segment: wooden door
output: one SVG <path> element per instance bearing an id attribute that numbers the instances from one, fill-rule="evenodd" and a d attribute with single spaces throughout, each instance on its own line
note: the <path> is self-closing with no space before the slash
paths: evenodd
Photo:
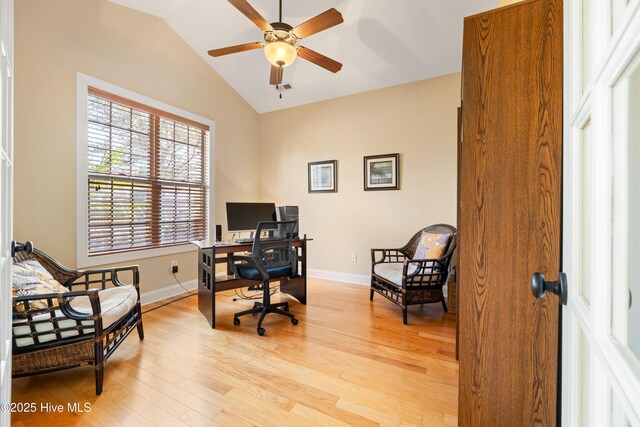
<path id="1" fill-rule="evenodd" d="M 11 296 L 11 281 L 12 259 L 10 255 L 10 244 L 12 237 L 12 198 L 13 134 L 13 80 L 12 76 L 13 68 L 13 0 L 0 0 L 0 406 L 0 426 L 9 425 L 10 413 L 4 406 L 11 401 L 11 313 L 12 309 Z"/>
<path id="2" fill-rule="evenodd" d="M 557 418 L 557 393 L 559 302 L 555 295 L 536 300 L 531 291 L 531 277 L 533 272 L 542 272 L 548 280 L 557 280 L 560 264 L 561 226 L 563 27 L 562 4 L 560 0 L 532 0 L 466 18 L 464 26 L 463 71 L 463 129 L 460 172 L 459 261 L 460 376 L 459 399 L 459 426 L 555 426 Z"/>

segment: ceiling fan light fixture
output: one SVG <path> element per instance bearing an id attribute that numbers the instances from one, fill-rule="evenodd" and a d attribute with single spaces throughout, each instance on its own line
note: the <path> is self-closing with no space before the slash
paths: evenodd
<path id="1" fill-rule="evenodd" d="M 283 41 L 274 41 L 265 45 L 264 52 L 267 59 L 273 66 L 286 67 L 292 64 L 297 57 L 297 51 L 296 47 Z"/>
<path id="2" fill-rule="evenodd" d="M 342 23 L 344 20 L 341 13 L 332 8 L 302 23 L 294 28 L 289 24 L 282 22 L 282 0 L 279 0 L 279 22 L 268 23 L 251 5 L 247 0 L 227 0 L 231 4 L 254 23 L 264 34 L 264 43 L 260 42 L 247 43 L 208 51 L 209 56 L 216 57 L 263 48 L 265 56 L 271 65 L 269 81 L 270 85 L 278 86 L 282 84 L 283 69 L 293 63 L 298 56 L 333 73 L 340 71 L 342 64 L 303 46 L 297 46 L 298 41 Z"/>

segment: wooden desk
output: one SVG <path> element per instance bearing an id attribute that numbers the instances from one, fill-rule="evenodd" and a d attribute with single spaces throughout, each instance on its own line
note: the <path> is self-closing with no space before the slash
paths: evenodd
<path id="1" fill-rule="evenodd" d="M 207 319 L 212 328 L 215 328 L 215 293 L 223 291 L 256 285 L 256 281 L 240 279 L 232 275 L 228 268 L 226 276 L 215 276 L 216 264 L 227 264 L 229 255 L 244 252 L 251 252 L 253 243 L 241 244 L 230 244 L 214 246 L 206 242 L 194 242 L 198 247 L 198 308 Z M 293 296 L 302 304 L 306 304 L 306 290 L 307 286 L 306 273 L 306 246 L 308 239 L 301 239 L 293 240 L 293 246 L 298 252 L 298 274 L 290 279 L 282 278 L 273 280 L 280 282 L 280 292 Z"/>

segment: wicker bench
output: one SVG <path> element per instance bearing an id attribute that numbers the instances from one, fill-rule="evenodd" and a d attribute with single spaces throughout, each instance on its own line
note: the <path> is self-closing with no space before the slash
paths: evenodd
<path id="1" fill-rule="evenodd" d="M 61 284 L 70 290 L 64 293 L 22 296 L 13 296 L 12 373 L 14 378 L 61 370 L 92 364 L 95 370 L 96 394 L 100 395 L 103 387 L 105 362 L 135 327 L 140 339 L 144 339 L 140 302 L 138 266 L 85 270 L 68 269 L 46 254 L 34 248 L 32 254 L 18 253 L 13 259 L 14 263 L 35 259 Z M 124 275 L 130 276 L 131 284 L 126 286 L 119 278 Z M 37 308 L 31 306 L 37 299 L 40 303 Z"/>

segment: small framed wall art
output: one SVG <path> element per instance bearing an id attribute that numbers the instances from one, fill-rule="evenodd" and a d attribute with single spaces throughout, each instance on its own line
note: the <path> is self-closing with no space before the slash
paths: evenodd
<path id="1" fill-rule="evenodd" d="M 308 163 L 308 193 L 337 192 L 337 160 L 330 160 L 328 161 L 320 161 Z"/>
<path id="2" fill-rule="evenodd" d="M 399 166 L 399 153 L 382 155 L 368 156 L 364 157 L 364 191 L 381 190 L 399 190 L 399 184 L 398 176 Z"/>

